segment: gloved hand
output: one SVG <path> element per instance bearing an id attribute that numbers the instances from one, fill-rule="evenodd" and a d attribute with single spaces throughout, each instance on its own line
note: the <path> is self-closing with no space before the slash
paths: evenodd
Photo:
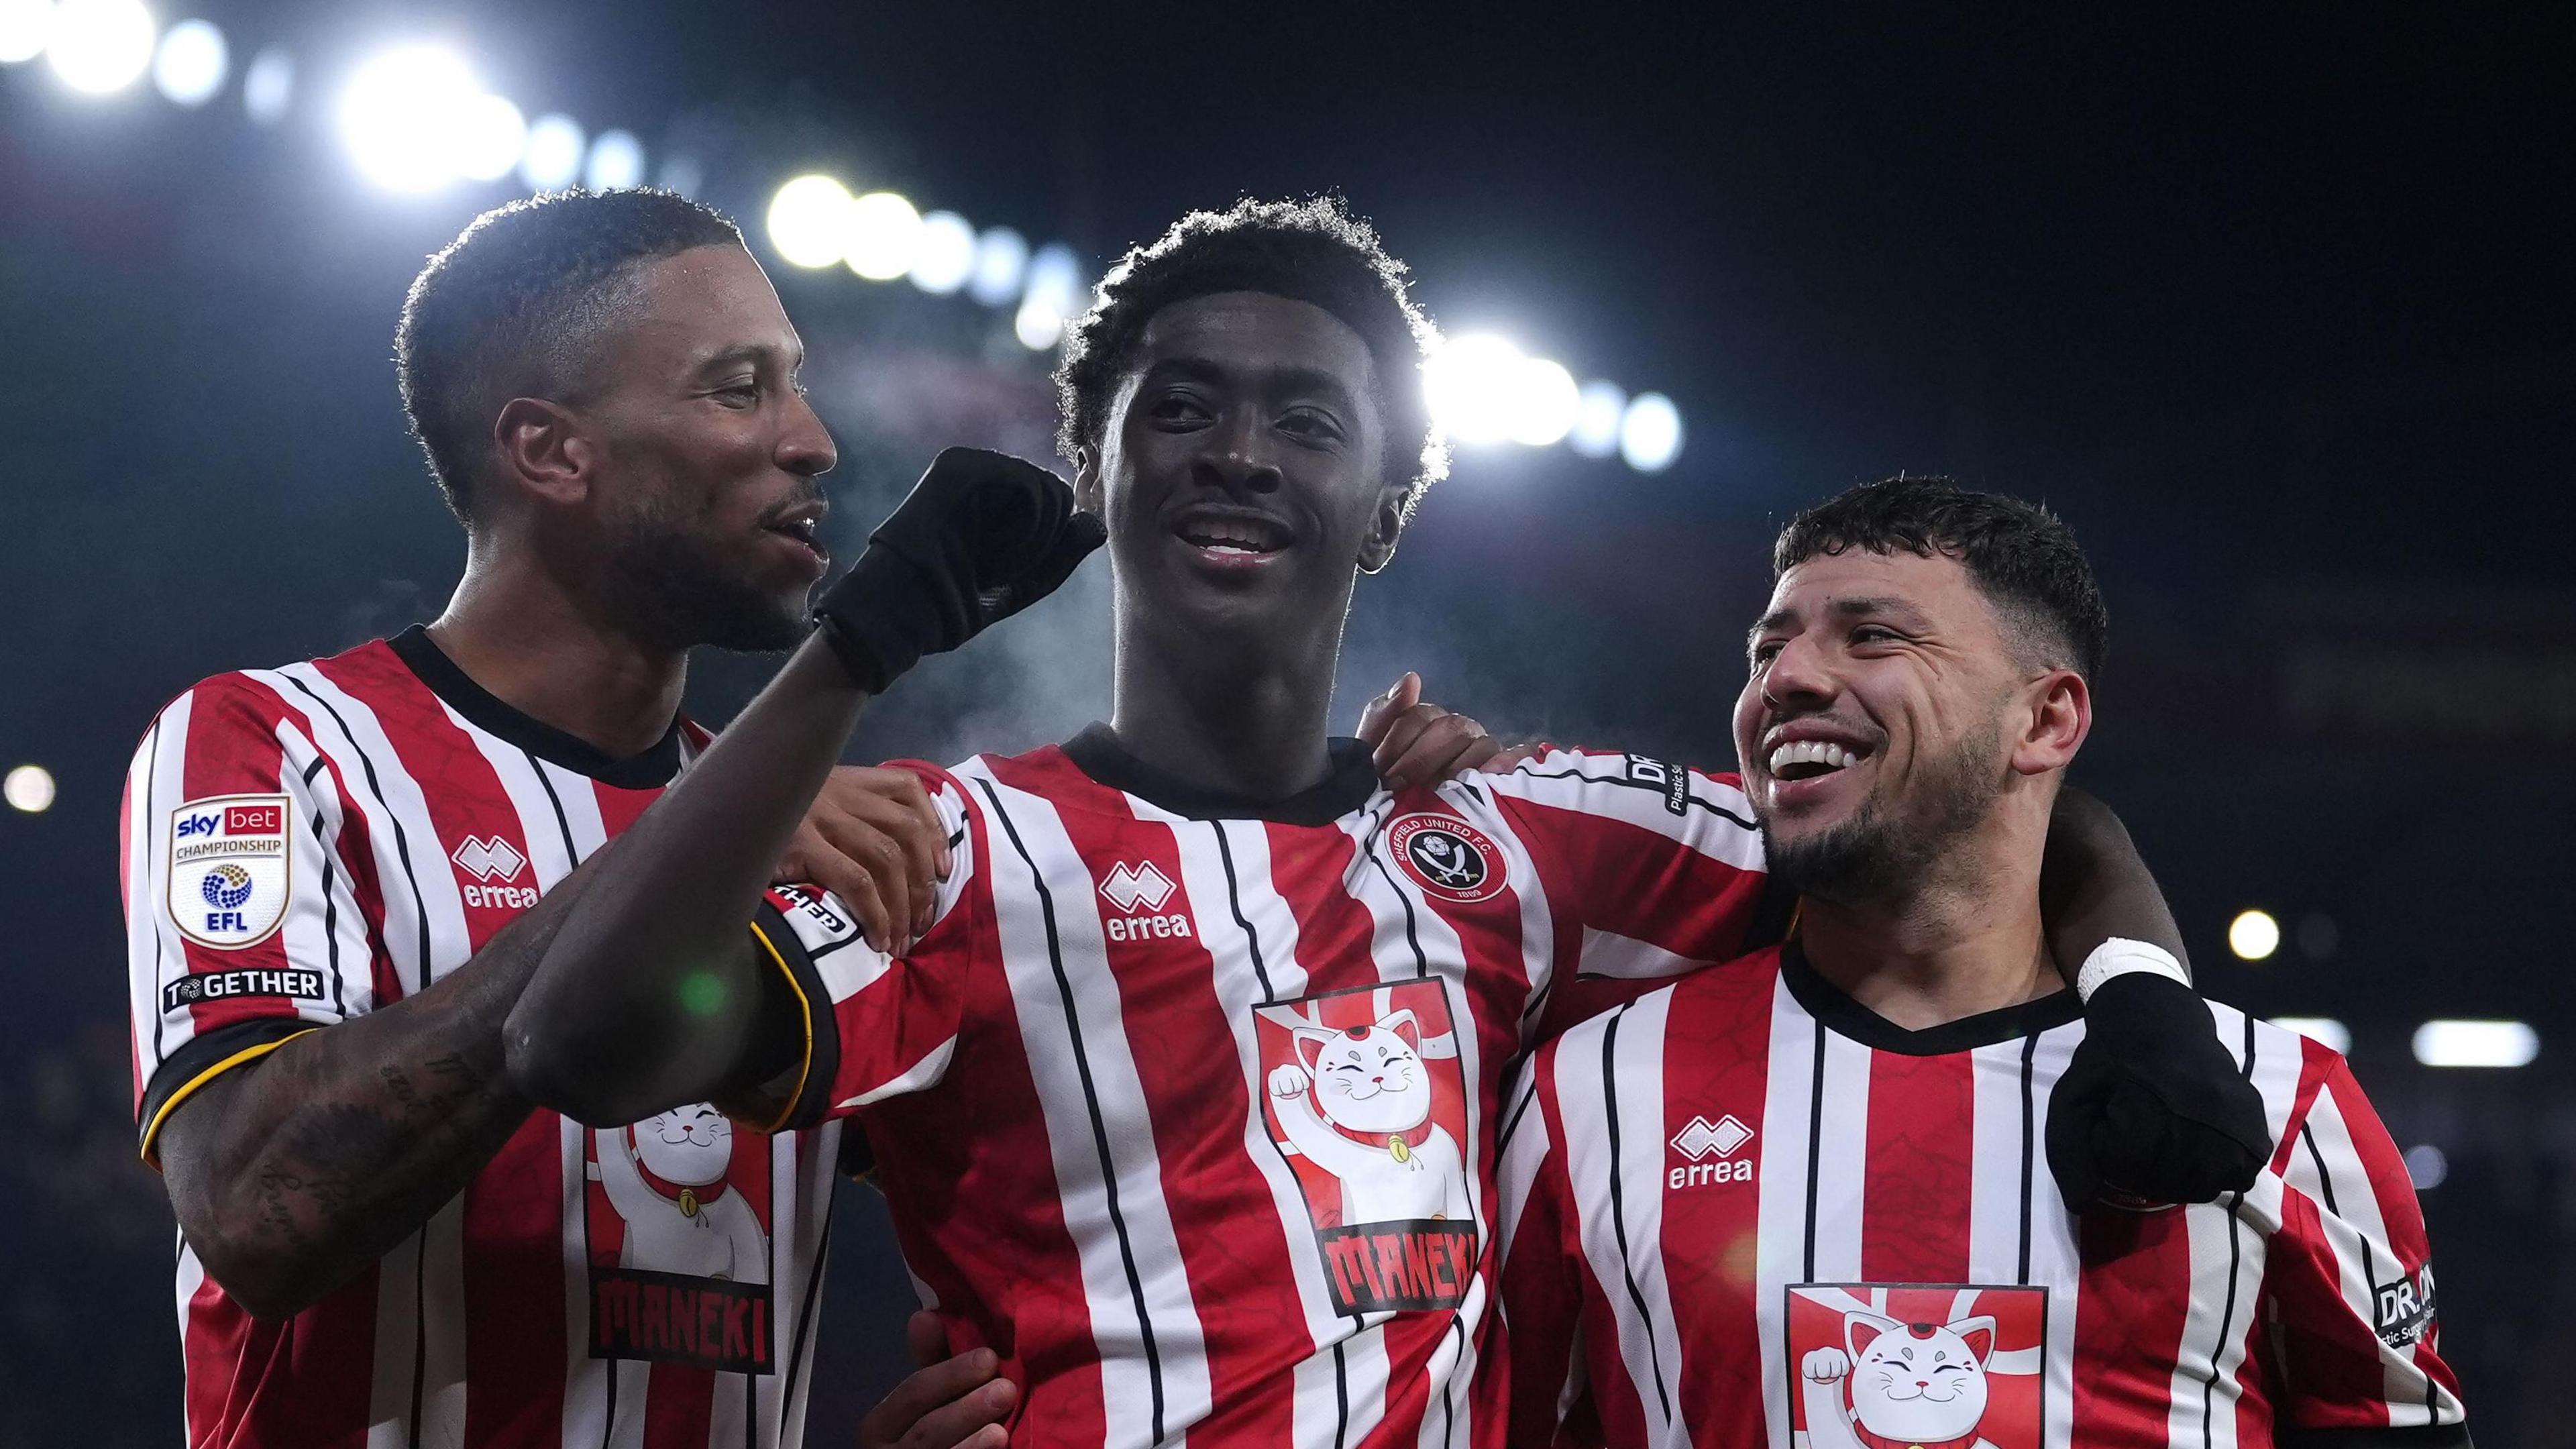
<path id="1" fill-rule="evenodd" d="M 2212 1014 L 2196 990 L 2151 972 L 2131 972 L 2104 983 L 2085 1004 L 2086 1034 L 2051 1096 L 2045 1137 L 2050 1168 L 2071 1211 L 2099 1204 L 2135 1210 L 2166 1204 L 2199 1203 L 2251 1188 L 2274 1148 L 2260 1094 L 2216 1035 Z"/>
<path id="2" fill-rule="evenodd" d="M 870 543 L 850 572 L 824 592 L 815 609 L 816 620 L 856 684 L 879 694 L 923 655 L 955 649 L 984 629 L 1049 595 L 1106 536 L 1098 518 L 1076 511 L 1071 488 L 1050 472 L 1024 460 L 978 449 L 950 448 L 940 454 L 904 501 L 872 534 Z"/>

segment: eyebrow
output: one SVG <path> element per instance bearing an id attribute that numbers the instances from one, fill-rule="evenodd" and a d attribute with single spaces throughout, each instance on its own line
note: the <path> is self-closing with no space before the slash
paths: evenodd
<path id="1" fill-rule="evenodd" d="M 778 354 L 778 349 L 771 344 L 759 343 L 741 343 L 718 351 L 701 362 L 696 370 L 702 373 L 712 371 L 729 364 L 746 363 L 758 364 Z M 790 372 L 800 368 L 806 357 L 800 347 L 786 359 Z"/>
<path id="2" fill-rule="evenodd" d="M 1319 394 L 1346 408 L 1355 405 L 1355 395 L 1338 375 L 1324 369 L 1293 364 L 1260 369 L 1255 377 L 1262 385 L 1277 391 Z M 1184 356 L 1159 359 L 1144 374 L 1148 381 L 1166 375 L 1220 385 L 1238 380 L 1238 372 L 1207 358 Z"/>
<path id="3" fill-rule="evenodd" d="M 1923 621 L 1919 611 L 1904 600 L 1891 596 L 1857 596 L 1834 599 L 1829 609 L 1833 616 L 1845 619 L 1873 616 L 1896 616 L 1916 625 Z M 1795 609 L 1783 608 L 1766 613 L 1747 633 L 1747 648 L 1753 647 L 1762 635 L 1795 623 L 1799 616 Z"/>

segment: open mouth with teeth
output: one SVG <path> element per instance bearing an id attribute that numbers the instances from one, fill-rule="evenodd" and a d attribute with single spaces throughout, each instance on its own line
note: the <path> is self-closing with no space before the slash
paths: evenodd
<path id="1" fill-rule="evenodd" d="M 819 562 L 828 561 L 828 551 L 819 539 L 819 530 L 823 515 L 822 509 L 809 506 L 770 520 L 762 525 L 764 531 L 798 545 Z"/>
<path id="2" fill-rule="evenodd" d="M 1183 516 L 1172 529 L 1181 540 L 1215 559 L 1254 560 L 1282 552 L 1291 541 L 1287 529 L 1273 520 L 1250 515 L 1195 513 Z"/>
<path id="3" fill-rule="evenodd" d="M 1865 752 L 1822 739 L 1783 742 L 1773 749 L 1768 761 L 1768 771 L 1777 781 L 1792 782 L 1814 779 L 1843 770 L 1867 757 Z"/>

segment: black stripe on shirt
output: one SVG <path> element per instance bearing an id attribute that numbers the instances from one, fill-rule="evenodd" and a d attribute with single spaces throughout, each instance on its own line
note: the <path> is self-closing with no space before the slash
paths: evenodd
<path id="1" fill-rule="evenodd" d="M 1624 1285 L 1645 1335 L 1664 1421 L 1668 1426 L 1673 1420 L 1673 1407 L 1660 1360 L 1660 1351 L 1643 1296 L 1635 1276 L 1625 1222 L 1621 1158 L 1622 1140 L 1615 1057 L 1615 1044 L 1619 1027 L 1630 1007 L 1623 1005 L 1606 1020 L 1603 1034 L 1602 1075 L 1609 1162 L 1609 1182 L 1615 1240 L 1619 1252 Z"/>

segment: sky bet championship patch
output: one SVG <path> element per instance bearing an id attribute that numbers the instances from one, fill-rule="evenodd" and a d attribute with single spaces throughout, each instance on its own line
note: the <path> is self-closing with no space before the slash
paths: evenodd
<path id="1" fill-rule="evenodd" d="M 289 797 L 281 794 L 212 797 L 183 804 L 173 812 L 168 832 L 171 853 L 166 905 L 186 939 L 214 949 L 238 949 L 262 942 L 278 928 L 289 900 L 291 815 Z"/>

